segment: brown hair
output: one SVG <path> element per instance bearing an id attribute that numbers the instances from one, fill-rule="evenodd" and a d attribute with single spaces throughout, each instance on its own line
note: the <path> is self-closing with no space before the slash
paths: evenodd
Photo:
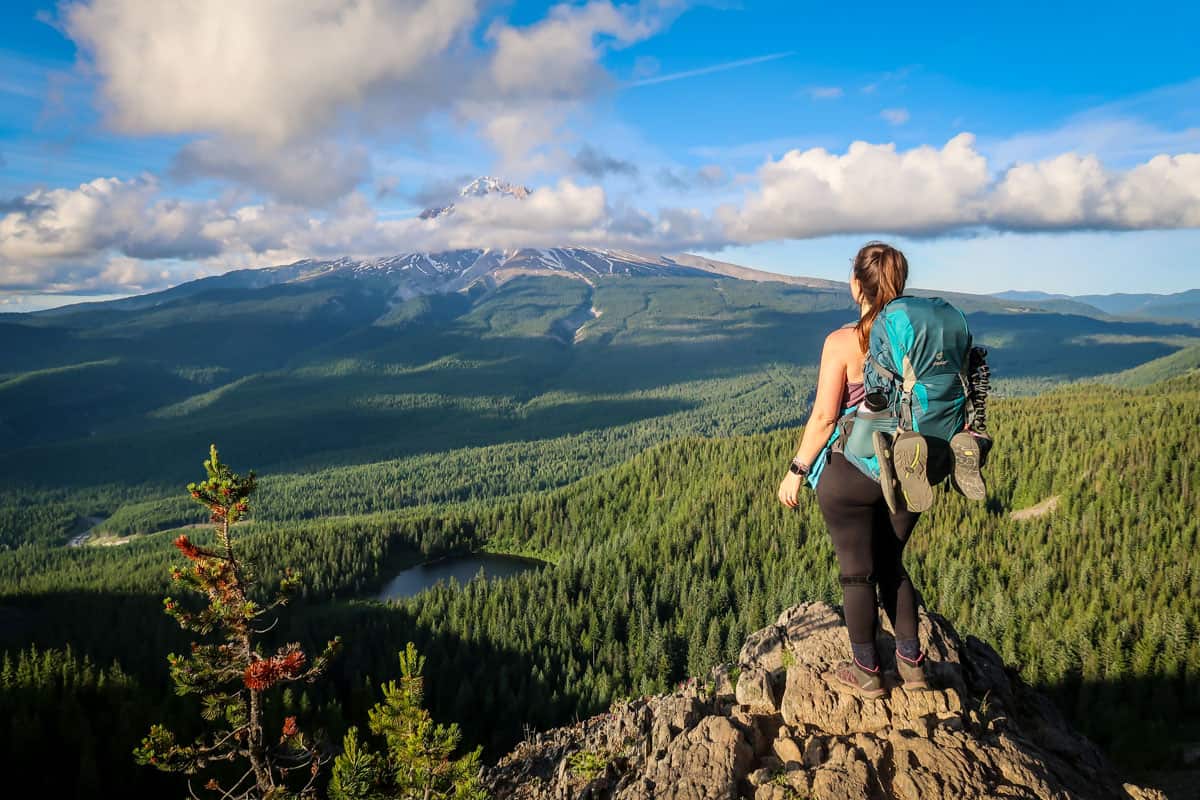
<path id="1" fill-rule="evenodd" d="M 866 301 L 869 307 L 855 326 L 862 352 L 867 353 L 872 325 L 884 306 L 892 300 L 903 294 L 908 275 L 908 263 L 902 252 L 883 242 L 871 241 L 859 250 L 853 261 L 852 276 L 858 279 L 861 289 L 859 302 Z"/>

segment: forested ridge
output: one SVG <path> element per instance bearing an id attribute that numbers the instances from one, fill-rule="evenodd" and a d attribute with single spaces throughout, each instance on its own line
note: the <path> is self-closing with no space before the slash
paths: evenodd
<path id="1" fill-rule="evenodd" d="M 461 723 L 468 744 L 482 743 L 491 758 L 513 745 L 526 725 L 545 727 L 602 710 L 616 697 L 656 692 L 731 657 L 744 638 L 790 604 L 815 597 L 838 601 L 835 560 L 811 493 L 795 513 L 782 508 L 773 493 L 799 431 L 787 427 L 753 435 L 681 438 L 653 446 L 622 464 L 595 472 L 585 469 L 570 484 L 506 497 L 451 500 L 376 513 L 252 521 L 238 532 L 269 584 L 284 563 L 303 568 L 307 595 L 277 634 L 310 645 L 340 633 L 347 649 L 332 665 L 333 685 L 294 700 L 335 731 L 362 718 L 377 680 L 389 676 L 397 649 L 410 638 L 429 659 L 427 697 L 435 717 Z M 1135 766 L 1171 763 L 1178 743 L 1199 738 L 1200 690 L 1200 552 L 1198 542 L 1200 376 L 1194 371 L 1168 381 L 1133 389 L 1094 384 L 992 403 L 988 417 L 999 443 L 987 468 L 991 493 L 985 506 L 944 491 L 918 528 L 906 561 L 924 600 L 963 631 L 985 638 L 1029 681 L 1049 691 L 1064 711 L 1119 762 Z M 181 643 L 159 610 L 169 565 L 176 560 L 167 532 L 114 548 L 21 547 L 0 556 L 0 650 L 64 647 L 101 665 L 116 660 L 150 706 L 167 705 L 163 654 Z M 552 565 L 499 582 L 438 587 L 391 606 L 365 599 L 400 566 L 434 554 L 482 547 L 541 555 Z M 112 736 L 93 754 L 101 764 L 126 758 L 133 744 Z M 1056 495 L 1060 502 L 1049 514 L 1016 521 L 1009 513 Z M 28 739 L 35 731 L 11 728 L 7 736 Z M 336 494 L 320 508 L 337 513 Z"/>
<path id="2" fill-rule="evenodd" d="M 285 521 L 508 496 L 564 485 L 672 438 L 752 434 L 802 423 L 825 334 L 854 316 L 845 291 L 720 278 L 654 277 L 597 279 L 594 286 L 560 277 L 523 277 L 484 293 L 417 297 L 394 306 L 367 280 L 328 279 L 229 292 L 209 292 L 132 311 L 101 304 L 64 314 L 7 316 L 0 329 L 0 551 L 30 542 L 61 545 L 90 530 L 93 539 L 148 533 L 203 519 L 176 490 L 195 470 L 195 454 L 217 440 L 231 459 L 265 475 L 258 519 Z M 1121 381 L 1160 380 L 1194 363 L 1195 324 L 1105 319 L 1020 306 L 993 297 L 950 296 L 967 314 L 977 342 L 989 348 L 997 392 L 1011 396 L 1136 368 Z M 578 323 L 578 313 L 591 307 L 600 315 Z"/>

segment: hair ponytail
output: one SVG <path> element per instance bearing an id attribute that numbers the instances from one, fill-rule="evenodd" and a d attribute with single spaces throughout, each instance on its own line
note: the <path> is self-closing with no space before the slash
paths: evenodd
<path id="1" fill-rule="evenodd" d="M 868 308 L 856 325 L 860 348 L 864 354 L 868 351 L 871 329 L 876 318 L 890 301 L 903 294 L 908 276 L 908 264 L 903 252 L 882 242 L 872 241 L 860 249 L 853 262 L 852 275 L 858 280 L 861 292 L 860 303 L 866 301 Z"/>

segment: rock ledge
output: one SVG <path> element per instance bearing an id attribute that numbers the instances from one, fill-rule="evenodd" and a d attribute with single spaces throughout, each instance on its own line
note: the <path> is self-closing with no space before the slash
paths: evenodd
<path id="1" fill-rule="evenodd" d="M 748 636 L 736 664 L 715 668 L 708 687 L 689 685 L 672 694 L 636 699 L 578 724 L 540 733 L 485 770 L 485 783 L 496 800 L 637 800 L 653 798 L 684 800 L 784 800 L 985 798 L 1166 800 L 1161 792 L 1124 782 L 1096 746 L 1073 730 L 1047 699 L 1027 686 L 987 644 L 971 636 L 963 640 L 941 615 L 920 610 L 920 633 L 929 660 L 930 690 L 906 692 L 894 674 L 892 634 L 884 629 L 878 634 L 879 649 L 890 675 L 888 696 L 875 701 L 842 690 L 830 670 L 847 655 L 846 638 L 839 610 L 818 601 L 788 608 L 774 624 Z"/>

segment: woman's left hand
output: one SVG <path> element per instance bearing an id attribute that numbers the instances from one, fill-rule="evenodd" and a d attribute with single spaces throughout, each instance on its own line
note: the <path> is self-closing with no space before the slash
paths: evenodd
<path id="1" fill-rule="evenodd" d="M 789 471 L 784 478 L 779 487 L 778 493 L 778 497 L 781 503 L 790 508 L 796 508 L 798 504 L 798 495 L 803 476 L 795 474 Z"/>

